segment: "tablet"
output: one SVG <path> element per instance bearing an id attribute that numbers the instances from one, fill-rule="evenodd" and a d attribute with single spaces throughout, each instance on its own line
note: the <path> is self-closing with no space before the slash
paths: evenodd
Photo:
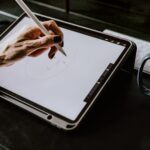
<path id="1" fill-rule="evenodd" d="M 71 130 L 78 126 L 78 125 L 103 89 L 110 80 L 119 67 L 135 48 L 134 44 L 132 42 L 114 37 L 76 25 L 61 21 L 62 20 L 55 20 L 61 28 L 64 34 L 64 49 L 67 55 L 67 58 L 58 51 L 53 60 L 48 59 L 48 51 L 37 58 L 27 57 L 13 65 L 8 67 L 0 67 L 0 85 L 1 97 L 10 102 L 34 114 L 56 126 L 67 130 Z M 19 34 L 24 31 L 30 26 L 34 25 L 34 22 L 24 14 L 1 35 L 0 44 L 0 49 L 2 49 L 9 44 L 15 41 Z M 48 20 L 48 18 L 39 18 L 42 20 Z"/>

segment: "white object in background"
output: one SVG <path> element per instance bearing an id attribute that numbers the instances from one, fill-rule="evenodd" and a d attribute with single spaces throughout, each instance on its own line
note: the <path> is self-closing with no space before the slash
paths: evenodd
<path id="1" fill-rule="evenodd" d="M 139 67 L 141 63 L 143 57 L 149 53 L 150 53 L 150 42 L 136 38 L 126 35 L 110 30 L 106 29 L 105 31 L 104 29 L 104 33 L 112 34 L 112 35 L 123 38 L 133 41 L 137 46 L 137 50 L 136 55 L 135 63 L 134 67 L 135 69 L 139 69 Z M 144 71 L 145 72 L 150 74 L 150 62 L 147 62 L 145 66 Z"/>

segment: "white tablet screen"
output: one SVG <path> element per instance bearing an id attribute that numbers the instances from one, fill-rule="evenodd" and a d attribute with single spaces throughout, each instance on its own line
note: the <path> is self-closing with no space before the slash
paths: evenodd
<path id="1" fill-rule="evenodd" d="M 67 57 L 63 56 L 60 52 L 57 53 L 54 59 L 50 60 L 48 57 L 48 51 L 40 56 L 35 58 L 27 57 L 14 65 L 8 67 L 4 67 L 0 68 L 0 86 L 36 103 L 61 115 L 71 120 L 75 120 L 78 115 L 86 104 L 84 100 L 88 94 L 108 65 L 110 63 L 114 63 L 120 55 L 124 49 L 124 47 L 120 45 L 115 44 L 99 39 L 92 37 L 76 32 L 62 28 L 62 30 L 64 33 L 64 38 L 65 44 L 64 49 L 67 54 Z M 1 40 L 0 44 L 0 48 L 4 47 L 9 41 L 13 41 L 17 36 L 21 32 L 30 24 L 34 24 L 30 19 L 26 17 L 19 23 Z"/>

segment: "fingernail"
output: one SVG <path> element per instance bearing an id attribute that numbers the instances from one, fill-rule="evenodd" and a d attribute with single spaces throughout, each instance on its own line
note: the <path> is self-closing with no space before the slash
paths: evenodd
<path id="1" fill-rule="evenodd" d="M 61 36 L 55 36 L 54 39 L 54 43 L 58 43 L 62 41 Z"/>
<path id="2" fill-rule="evenodd" d="M 52 54 L 50 57 L 50 59 L 53 59 L 55 55 L 56 54 Z"/>

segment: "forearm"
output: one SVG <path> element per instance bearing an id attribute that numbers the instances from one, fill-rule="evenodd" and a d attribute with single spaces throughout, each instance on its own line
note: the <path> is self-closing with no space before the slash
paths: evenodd
<path id="1" fill-rule="evenodd" d="M 4 47 L 0 54 L 0 67 L 4 67 L 12 65 L 16 62 L 20 60 L 25 57 L 26 57 L 26 51 L 24 50 L 24 46 L 21 46 L 17 43 L 13 43 L 15 44 L 6 45 L 8 46 Z"/>

